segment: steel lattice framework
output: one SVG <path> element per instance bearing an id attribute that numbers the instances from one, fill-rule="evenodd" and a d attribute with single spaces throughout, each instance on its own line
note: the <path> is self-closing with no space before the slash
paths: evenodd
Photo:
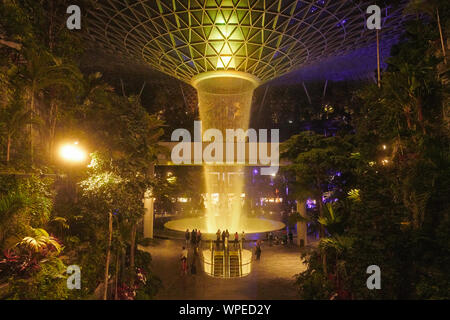
<path id="1" fill-rule="evenodd" d="M 265 81 L 329 57 L 342 55 L 375 42 L 376 32 L 365 27 L 366 9 L 373 1 L 320 0 L 312 1 L 287 0 L 103 0 L 97 4 L 97 8 L 89 12 L 87 34 L 104 48 L 117 55 L 146 62 L 154 68 L 184 81 L 189 82 L 193 76 L 207 71 L 224 70 L 235 70 L 250 73 Z M 397 38 L 402 21 L 400 9 L 384 8 L 383 13 L 384 17 L 381 37 L 385 40 Z"/>

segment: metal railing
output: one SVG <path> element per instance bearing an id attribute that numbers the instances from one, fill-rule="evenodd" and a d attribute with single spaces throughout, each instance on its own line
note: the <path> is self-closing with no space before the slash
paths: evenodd
<path id="1" fill-rule="evenodd" d="M 243 263 L 242 258 L 242 240 L 238 243 L 230 242 L 227 247 L 222 241 L 218 242 L 216 241 L 210 240 L 208 245 L 205 249 L 201 249 L 201 259 L 204 272 L 210 276 L 214 277 L 227 278 L 235 278 L 247 276 L 250 273 L 253 256 L 252 253 L 247 263 Z M 238 272 L 231 272 L 230 251 L 235 252 L 237 251 L 237 254 L 231 255 L 238 258 Z M 215 264 L 217 256 L 222 256 L 222 264 L 223 271 L 221 274 L 216 272 L 216 268 Z M 210 251 L 208 254 L 209 258 L 208 262 L 205 256 L 205 252 L 207 247 Z M 234 251 L 232 250 L 233 248 L 238 250 Z"/>

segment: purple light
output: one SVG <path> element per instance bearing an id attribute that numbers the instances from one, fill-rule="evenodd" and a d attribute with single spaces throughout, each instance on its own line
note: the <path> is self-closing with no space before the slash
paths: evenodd
<path id="1" fill-rule="evenodd" d="M 306 205 L 308 209 L 312 209 L 316 207 L 316 200 L 308 199 L 306 201 Z"/>
<path id="2" fill-rule="evenodd" d="M 342 27 L 346 24 L 347 20 L 348 19 L 344 19 L 342 20 L 338 23 L 337 24 L 336 26 L 338 27 Z"/>
<path id="3" fill-rule="evenodd" d="M 253 172 L 254 175 L 258 174 L 258 169 L 254 169 Z"/>

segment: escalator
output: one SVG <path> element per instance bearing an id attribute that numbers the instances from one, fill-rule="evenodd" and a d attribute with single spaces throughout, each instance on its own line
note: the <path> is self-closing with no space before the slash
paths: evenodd
<path id="1" fill-rule="evenodd" d="M 224 248 L 223 247 L 219 249 L 211 242 L 210 245 L 210 250 L 208 250 L 209 263 L 205 262 L 205 266 L 207 265 L 210 266 L 209 270 L 206 266 L 205 271 L 211 276 L 221 278 L 235 278 L 243 276 L 242 255 L 242 245 L 234 246 L 228 246 Z"/>
<path id="2" fill-rule="evenodd" d="M 229 256 L 228 254 L 229 260 L 229 277 L 240 277 L 241 275 L 241 268 L 239 251 L 229 251 Z"/>
<path id="3" fill-rule="evenodd" d="M 225 277 L 224 272 L 224 256 L 224 251 L 214 251 L 213 256 L 214 254 L 213 267 L 213 276 L 216 277 Z"/>

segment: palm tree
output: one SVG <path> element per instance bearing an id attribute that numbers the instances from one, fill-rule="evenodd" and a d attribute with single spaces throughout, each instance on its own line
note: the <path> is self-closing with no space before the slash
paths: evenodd
<path id="1" fill-rule="evenodd" d="M 34 152 L 33 133 L 33 118 L 36 113 L 36 98 L 43 90 L 51 88 L 63 87 L 73 92 L 79 85 L 82 79 L 81 73 L 77 67 L 71 64 L 64 63 L 61 59 L 57 58 L 47 51 L 34 48 L 25 51 L 26 64 L 24 69 L 20 74 L 24 79 L 29 102 L 30 120 L 29 134 L 30 136 L 30 149 L 32 164 L 34 159 L 33 150 Z M 54 118 L 57 116 L 57 109 L 56 112 L 52 112 Z"/>
<path id="2" fill-rule="evenodd" d="M 397 71 L 386 74 L 386 93 L 388 97 L 387 101 L 390 102 L 393 108 L 401 107 L 407 123 L 408 129 L 414 130 L 414 118 L 416 119 L 423 133 L 426 134 L 426 130 L 425 121 L 423 113 L 424 109 L 424 98 L 426 97 L 436 89 L 436 85 L 432 70 L 434 64 L 431 57 L 424 57 L 419 64 L 413 64 L 401 58 L 391 58 L 390 64 L 396 67 Z"/>
<path id="3" fill-rule="evenodd" d="M 336 281 L 338 286 L 340 285 L 341 275 L 346 274 L 345 267 L 339 260 L 342 256 L 346 252 L 351 249 L 355 240 L 354 238 L 338 235 L 334 235 L 336 236 L 321 239 L 319 244 L 319 248 L 321 252 L 324 274 L 327 275 L 327 252 L 334 251 L 335 259 L 335 264 L 334 269 L 336 273 Z"/>
<path id="4" fill-rule="evenodd" d="M 333 234 L 336 230 L 337 232 L 342 222 L 342 216 L 338 215 L 335 211 L 332 203 L 326 203 L 325 207 L 324 208 L 324 215 L 318 218 L 318 222 L 324 227 L 325 227 L 328 232 Z"/>
<path id="5" fill-rule="evenodd" d="M 6 135 L 6 163 L 9 164 L 10 158 L 11 148 L 13 139 L 25 126 L 31 122 L 30 115 L 30 111 L 25 110 L 23 103 L 19 99 L 17 96 L 4 109 L 0 110 L 0 127 L 4 132 L 5 137 Z M 35 118 L 32 122 L 36 123 L 38 122 Z"/>
<path id="6" fill-rule="evenodd" d="M 29 199 L 22 193 L 10 191 L 9 193 L 0 197 L 0 249 L 3 249 L 4 242 L 8 237 L 10 233 L 11 229 L 11 223 L 14 218 L 18 212 L 26 207 L 29 201 Z"/>
<path id="7" fill-rule="evenodd" d="M 440 0 L 410 0 L 409 4 L 405 9 L 405 14 L 412 13 L 424 13 L 428 14 L 431 18 L 435 18 L 439 30 L 441 47 L 444 60 L 444 63 L 447 64 L 445 42 L 441 24 L 440 16 L 439 11 L 439 6 Z"/>
<path id="8" fill-rule="evenodd" d="M 376 41 L 377 61 L 377 84 L 378 88 L 381 88 L 381 58 L 380 37 L 380 29 L 376 29 Z M 379 1 L 375 1 L 375 4 L 379 5 L 388 6 L 393 6 L 395 7 L 399 5 L 399 0 L 392 0 L 388 1 L 383 0 L 380 5 Z"/>
<path id="9" fill-rule="evenodd" d="M 336 234 L 342 222 L 342 216 L 335 213 L 332 203 L 327 203 L 324 207 L 324 214 L 317 219 L 322 228 L 326 229 L 329 234 Z M 323 268 L 325 275 L 327 272 L 327 252 L 326 247 L 322 252 L 322 260 Z M 329 243 L 331 238 L 323 238 L 320 243 L 322 246 Z"/>

